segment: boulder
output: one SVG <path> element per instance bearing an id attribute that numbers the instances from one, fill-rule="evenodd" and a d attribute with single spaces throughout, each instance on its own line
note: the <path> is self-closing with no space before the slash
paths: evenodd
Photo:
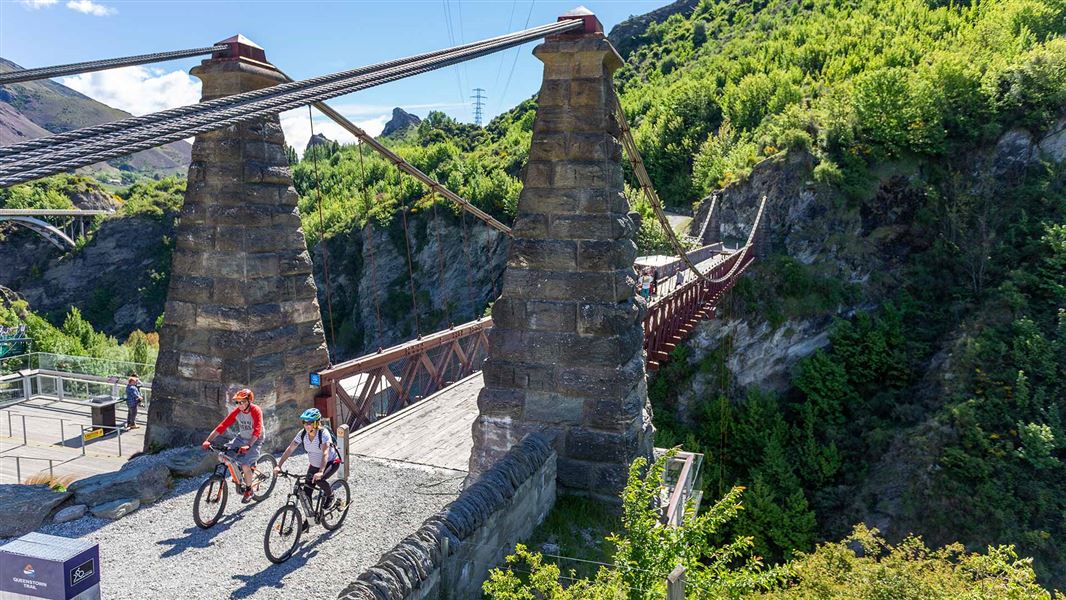
<path id="1" fill-rule="evenodd" d="M 199 445 L 192 447 L 185 447 L 166 451 L 160 454 L 164 456 L 164 462 L 175 477 L 193 477 L 211 471 L 218 463 L 216 452 L 205 452 Z"/>
<path id="2" fill-rule="evenodd" d="M 99 504 L 94 506 L 90 510 L 96 517 L 116 520 L 138 509 L 140 505 L 139 499 L 131 498 L 125 498 Z"/>
<path id="3" fill-rule="evenodd" d="M 164 494 L 169 489 L 171 482 L 170 471 L 166 464 L 151 455 L 143 459 L 131 461 L 118 471 L 99 474 L 75 482 L 67 488 L 74 493 L 74 498 L 77 503 L 93 506 L 122 498 L 135 498 L 144 503 L 153 502 Z"/>
<path id="4" fill-rule="evenodd" d="M 15 537 L 34 531 L 54 508 L 71 496 L 71 492 L 56 492 L 46 485 L 1 484 L 0 489 L 0 537 Z"/>
<path id="5" fill-rule="evenodd" d="M 76 504 L 64 508 L 55 513 L 53 520 L 54 523 L 64 523 L 82 518 L 86 514 L 88 507 L 83 504 Z"/>

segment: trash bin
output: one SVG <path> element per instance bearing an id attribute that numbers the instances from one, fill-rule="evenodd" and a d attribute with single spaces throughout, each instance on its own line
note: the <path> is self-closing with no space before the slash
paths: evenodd
<path id="1" fill-rule="evenodd" d="M 99 550 L 97 543 L 79 539 L 73 539 L 36 533 L 29 533 L 0 547 L 0 600 L 40 599 L 61 600 L 100 600 Z"/>
<path id="2" fill-rule="evenodd" d="M 108 395 L 101 395 L 91 398 L 91 418 L 93 427 L 110 427 L 112 428 L 116 426 L 116 406 L 119 401 Z"/>

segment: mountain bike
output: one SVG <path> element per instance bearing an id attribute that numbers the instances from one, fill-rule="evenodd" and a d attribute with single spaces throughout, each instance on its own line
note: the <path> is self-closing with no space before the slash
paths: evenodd
<path id="1" fill-rule="evenodd" d="M 201 484 L 194 499 L 193 516 L 196 525 L 206 530 L 216 524 L 223 512 L 228 498 L 228 487 L 226 483 L 227 470 L 237 493 L 241 493 L 243 482 L 241 467 L 235 460 L 236 451 L 220 445 L 215 444 L 210 447 L 218 453 L 219 463 L 212 474 Z M 276 483 L 276 476 L 273 471 L 276 464 L 275 456 L 263 451 L 253 467 L 252 498 L 257 502 L 262 501 L 271 493 Z"/>
<path id="2" fill-rule="evenodd" d="M 267 558 L 272 562 L 278 564 L 290 558 L 298 543 L 303 530 L 310 527 L 303 514 L 310 516 L 315 523 L 320 523 L 326 530 L 333 531 L 339 528 L 345 519 L 351 502 L 350 489 L 345 480 L 335 480 L 330 485 L 334 502 L 328 507 L 322 507 L 322 492 L 316 485 L 313 498 L 308 496 L 303 482 L 305 475 L 281 470 L 280 475 L 293 480 L 293 486 L 285 504 L 277 510 L 270 520 L 264 536 L 264 548 Z"/>

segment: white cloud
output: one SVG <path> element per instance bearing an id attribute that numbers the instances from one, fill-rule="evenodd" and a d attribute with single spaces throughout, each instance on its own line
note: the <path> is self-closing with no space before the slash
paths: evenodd
<path id="1" fill-rule="evenodd" d="M 95 3 L 90 0 L 71 0 L 67 2 L 66 7 L 75 11 L 95 16 L 107 16 L 117 13 L 116 9 Z M 42 1 L 47 2 L 50 0 L 29 0 L 32 1 Z"/>
<path id="2" fill-rule="evenodd" d="M 295 148 L 301 155 L 311 136 L 311 125 L 306 107 L 285 112 L 279 116 L 287 144 Z M 314 133 L 324 135 L 331 140 L 347 144 L 356 142 L 356 138 L 331 120 L 316 112 L 314 122 Z M 391 108 L 385 113 L 374 115 L 364 115 L 371 118 L 355 119 L 353 113 L 346 111 L 341 111 L 339 106 L 334 108 L 348 117 L 360 128 L 373 136 L 379 135 L 387 122 L 391 117 Z"/>
<path id="3" fill-rule="evenodd" d="M 167 72 L 162 69 L 133 66 L 62 78 L 61 83 L 98 101 L 138 116 L 174 107 L 199 103 L 201 82 L 182 71 Z"/>
<path id="4" fill-rule="evenodd" d="M 39 9 L 57 4 L 59 0 L 19 0 L 22 5 L 31 9 Z"/>

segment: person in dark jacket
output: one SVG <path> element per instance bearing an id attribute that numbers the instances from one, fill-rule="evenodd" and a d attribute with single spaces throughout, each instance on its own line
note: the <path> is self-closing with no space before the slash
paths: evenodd
<path id="1" fill-rule="evenodd" d="M 138 407 L 143 400 L 143 396 L 140 389 L 140 381 L 136 374 L 133 374 L 128 380 L 126 388 L 126 399 L 128 410 L 126 429 L 133 429 L 138 427 L 135 421 L 137 414 Z"/>

